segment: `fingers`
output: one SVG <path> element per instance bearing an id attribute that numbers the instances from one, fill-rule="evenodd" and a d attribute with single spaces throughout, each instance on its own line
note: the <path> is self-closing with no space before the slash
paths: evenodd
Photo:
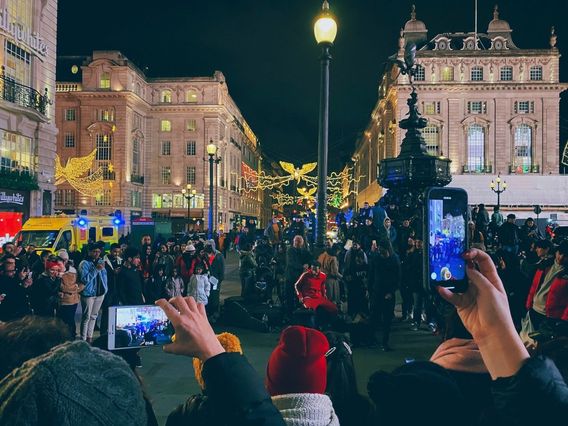
<path id="1" fill-rule="evenodd" d="M 197 304 L 198 309 L 200 314 L 204 316 L 208 315 L 206 314 L 206 310 L 205 305 L 201 304 Z"/>
<path id="2" fill-rule="evenodd" d="M 186 303 L 186 299 L 180 296 L 177 296 L 171 299 L 170 299 L 169 303 L 173 305 L 179 312 L 182 315 L 191 315 L 192 312 L 188 306 L 188 303 Z"/>
<path id="3" fill-rule="evenodd" d="M 475 262 L 479 268 L 479 272 L 497 289 L 502 292 L 505 291 L 501 280 L 497 272 L 494 264 L 488 254 L 480 250 L 475 249 L 471 249 L 464 254 L 464 259 Z M 471 269 L 472 268 L 468 268 L 468 276 Z"/>
<path id="4" fill-rule="evenodd" d="M 168 318 L 172 323 L 175 319 L 176 321 L 179 316 L 179 311 L 171 304 L 166 300 L 164 299 L 159 299 L 154 303 L 162 309 Z"/>
<path id="5" fill-rule="evenodd" d="M 438 292 L 443 299 L 455 306 L 459 308 L 463 303 L 463 295 L 456 293 L 455 293 L 448 289 L 438 285 L 437 290 Z"/>

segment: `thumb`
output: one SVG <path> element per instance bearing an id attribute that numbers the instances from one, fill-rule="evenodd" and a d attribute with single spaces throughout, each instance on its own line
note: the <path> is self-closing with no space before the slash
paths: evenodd
<path id="1" fill-rule="evenodd" d="M 438 286 L 437 289 L 438 292 L 441 297 L 448 302 L 457 307 L 460 307 L 462 302 L 463 296 L 460 294 L 455 293 L 446 288 L 442 287 L 443 286 Z"/>

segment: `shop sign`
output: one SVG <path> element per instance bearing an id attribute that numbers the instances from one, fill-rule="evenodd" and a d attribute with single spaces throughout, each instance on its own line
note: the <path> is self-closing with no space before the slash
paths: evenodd
<path id="1" fill-rule="evenodd" d="M 48 48 L 47 44 L 41 36 L 37 32 L 33 32 L 30 28 L 25 27 L 18 23 L 10 21 L 8 10 L 5 7 L 0 13 L 0 31 L 10 36 L 15 40 L 25 45 L 37 55 L 42 57 L 46 57 L 48 53 Z"/>
<path id="2" fill-rule="evenodd" d="M 6 190 L 0 190 L 0 208 L 18 208 L 18 207 L 22 208 L 26 203 L 26 199 L 25 194 L 16 191 Z"/>

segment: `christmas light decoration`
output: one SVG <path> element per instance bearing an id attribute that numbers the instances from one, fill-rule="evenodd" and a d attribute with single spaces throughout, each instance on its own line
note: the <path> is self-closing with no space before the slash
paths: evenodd
<path id="1" fill-rule="evenodd" d="M 88 174 L 93 164 L 97 151 L 95 148 L 90 154 L 84 157 L 69 158 L 65 166 L 62 166 L 60 157 L 56 154 L 55 163 L 55 185 L 59 185 L 67 181 L 75 190 L 84 195 L 95 196 L 103 191 L 103 170 L 99 167 L 94 173 Z M 112 166 L 112 164 L 109 164 L 109 171 Z"/>

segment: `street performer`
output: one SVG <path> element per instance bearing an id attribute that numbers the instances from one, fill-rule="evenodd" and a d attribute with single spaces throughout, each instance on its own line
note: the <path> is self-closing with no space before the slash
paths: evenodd
<path id="1" fill-rule="evenodd" d="M 327 298 L 325 285 L 326 279 L 326 274 L 320 271 L 321 265 L 319 261 L 312 261 L 308 270 L 301 275 L 295 284 L 296 293 L 299 300 L 305 308 L 316 312 L 316 323 L 321 326 L 328 324 L 338 313 L 338 309 L 336 305 Z"/>

